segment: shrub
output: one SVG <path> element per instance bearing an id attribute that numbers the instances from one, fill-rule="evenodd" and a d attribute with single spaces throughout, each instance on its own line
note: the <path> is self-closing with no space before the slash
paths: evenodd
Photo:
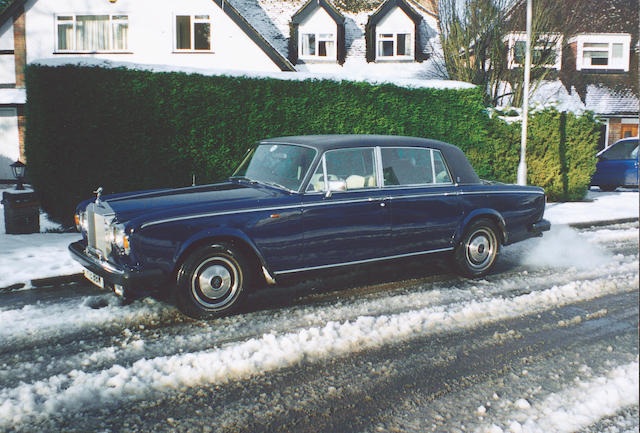
<path id="1" fill-rule="evenodd" d="M 198 184 L 220 181 L 229 175 L 249 146 L 261 138 L 303 134 L 395 134 L 433 138 L 456 144 L 465 151 L 481 177 L 509 182 L 515 181 L 519 144 L 519 128 L 487 117 L 480 89 L 409 89 L 387 84 L 381 85 L 342 81 L 314 80 L 296 81 L 164 73 L 95 67 L 30 65 L 26 70 L 27 93 L 26 151 L 31 181 L 39 195 L 44 210 L 56 220 L 70 225 L 76 204 L 91 195 L 98 186 L 103 186 L 105 193 L 190 185 L 194 174 Z M 530 181 L 550 189 L 552 196 L 576 198 L 585 190 L 594 167 L 592 141 L 595 122 L 592 117 L 578 118 L 566 116 L 564 140 L 548 131 L 547 124 L 560 122 L 557 113 L 550 112 L 531 122 Z"/>

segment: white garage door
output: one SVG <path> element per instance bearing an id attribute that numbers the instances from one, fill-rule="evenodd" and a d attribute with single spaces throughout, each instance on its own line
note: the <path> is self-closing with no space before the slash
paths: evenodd
<path id="1" fill-rule="evenodd" d="M 16 108 L 0 108 L 0 180 L 11 180 L 15 179 L 9 165 L 19 159 L 19 138 L 17 112 Z"/>

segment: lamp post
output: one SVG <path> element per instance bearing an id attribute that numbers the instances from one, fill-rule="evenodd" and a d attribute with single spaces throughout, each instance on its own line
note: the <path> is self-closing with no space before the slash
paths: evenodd
<path id="1" fill-rule="evenodd" d="M 517 183 L 520 185 L 527 185 L 527 179 L 526 150 L 527 138 L 528 116 L 529 94 L 531 59 L 531 45 L 532 23 L 532 0 L 527 0 L 526 21 L 525 63 L 524 72 L 523 97 L 522 119 L 521 142 L 521 147 L 520 160 L 517 175 Z"/>
<path id="2" fill-rule="evenodd" d="M 25 190 L 23 185 L 26 167 L 25 164 L 18 160 L 10 165 L 14 176 L 17 180 L 16 190 Z"/>

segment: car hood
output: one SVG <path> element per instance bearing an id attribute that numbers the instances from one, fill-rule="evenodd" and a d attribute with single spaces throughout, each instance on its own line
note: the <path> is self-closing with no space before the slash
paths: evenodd
<path id="1" fill-rule="evenodd" d="M 129 193 L 103 197 L 103 199 L 115 213 L 117 221 L 123 223 L 134 220 L 140 224 L 150 220 L 191 214 L 201 212 L 212 212 L 239 209 L 257 206 L 264 199 L 275 197 L 286 193 L 266 187 L 233 182 L 223 183 L 203 186 Z"/>

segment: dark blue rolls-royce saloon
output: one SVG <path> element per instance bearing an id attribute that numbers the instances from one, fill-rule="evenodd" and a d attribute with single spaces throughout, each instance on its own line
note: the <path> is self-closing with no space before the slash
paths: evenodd
<path id="1" fill-rule="evenodd" d="M 546 197 L 542 188 L 492 183 L 480 180 L 460 148 L 442 142 L 414 137 L 356 135 L 329 135 L 274 138 L 263 140 L 253 147 L 232 177 L 225 183 L 182 188 L 101 196 L 83 202 L 77 207 L 76 222 L 83 238 L 69 247 L 73 257 L 85 267 L 85 276 L 100 287 L 108 287 L 124 297 L 170 286 L 180 310 L 193 317 L 210 317 L 228 314 L 242 302 L 250 290 L 289 274 L 434 253 L 449 253 L 458 272 L 471 278 L 487 274 L 495 264 L 501 246 L 543 234 L 551 226 L 543 217 Z"/>

